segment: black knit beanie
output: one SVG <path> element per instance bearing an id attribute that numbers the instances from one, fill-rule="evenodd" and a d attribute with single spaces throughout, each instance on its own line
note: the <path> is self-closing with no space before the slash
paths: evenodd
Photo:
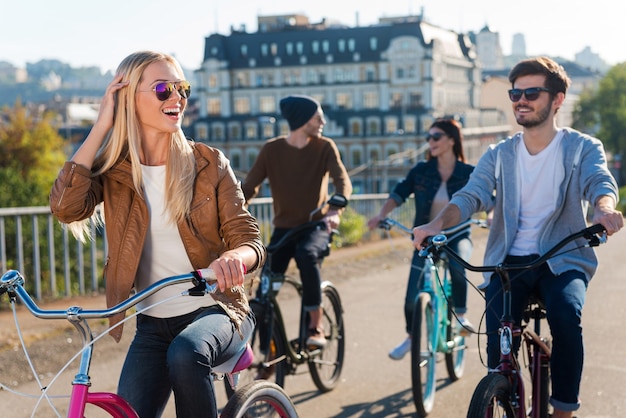
<path id="1" fill-rule="evenodd" d="M 319 102 L 311 97 L 302 95 L 293 95 L 283 98 L 280 102 L 280 109 L 282 115 L 288 122 L 291 131 L 298 129 L 309 121 L 317 111 L 320 106 Z"/>

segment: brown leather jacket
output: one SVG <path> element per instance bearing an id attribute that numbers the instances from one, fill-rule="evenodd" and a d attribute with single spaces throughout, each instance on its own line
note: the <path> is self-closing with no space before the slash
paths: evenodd
<path id="1" fill-rule="evenodd" d="M 54 184 L 50 196 L 51 212 L 63 223 L 70 223 L 91 217 L 98 204 L 104 201 L 104 214 L 108 248 L 108 253 L 104 271 L 107 306 L 112 307 L 128 298 L 132 290 L 147 230 L 149 213 L 144 197 L 136 192 L 132 180 L 130 160 L 123 160 L 101 176 L 93 177 L 91 171 L 71 161 L 65 163 Z M 258 263 L 247 270 L 251 272 L 263 264 L 266 254 L 256 219 L 245 209 L 243 193 L 227 159 L 222 152 L 214 148 L 192 142 L 196 163 L 196 178 L 191 209 L 185 220 L 178 224 L 180 235 L 194 269 L 205 268 L 223 252 L 244 245 L 252 247 L 258 256 Z M 238 287 L 213 294 L 215 301 L 222 306 L 237 327 L 250 310 L 244 289 Z M 122 332 L 121 325 L 108 332 L 119 342 Z M 118 314 L 109 320 L 111 326 L 120 322 L 125 314 Z"/>

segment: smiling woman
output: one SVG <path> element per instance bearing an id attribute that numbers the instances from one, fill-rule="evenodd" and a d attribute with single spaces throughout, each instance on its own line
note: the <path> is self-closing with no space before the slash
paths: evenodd
<path id="1" fill-rule="evenodd" d="M 212 368 L 226 361 L 244 347 L 254 326 L 254 322 L 243 287 L 244 275 L 263 264 L 265 253 L 256 219 L 244 208 L 243 194 L 227 159 L 221 151 L 186 139 L 180 127 L 191 89 L 178 62 L 170 55 L 149 51 L 142 51 L 130 55 L 122 61 L 102 100 L 98 118 L 85 141 L 63 168 L 55 182 L 50 197 L 51 212 L 62 222 L 69 224 L 77 235 L 84 238 L 83 227 L 100 203 L 104 202 L 104 217 L 109 250 L 104 272 L 108 307 L 113 306 L 128 298 L 133 288 L 138 291 L 148 288 L 160 279 L 208 267 L 214 271 L 219 289 L 209 298 L 175 298 L 190 287 L 183 283 L 160 290 L 138 304 L 137 330 L 127 355 L 118 387 L 119 394 L 131 404 L 141 417 L 158 417 L 173 390 L 176 398 L 177 416 L 194 417 L 218 416 L 212 379 L 207 378 Z M 118 342 L 121 338 L 122 326 L 109 332 Z M 118 324 L 125 315 L 121 314 L 110 318 L 111 325 Z"/>

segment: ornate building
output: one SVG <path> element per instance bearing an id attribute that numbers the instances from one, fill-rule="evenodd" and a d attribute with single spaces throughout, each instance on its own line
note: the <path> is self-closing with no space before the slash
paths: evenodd
<path id="1" fill-rule="evenodd" d="M 274 136 L 287 133 L 287 123 L 280 116 L 278 104 L 281 98 L 290 94 L 307 94 L 320 101 L 328 121 L 323 134 L 335 140 L 358 193 L 387 192 L 424 153 L 424 132 L 435 117 L 454 116 L 463 123 L 468 159 L 475 161 L 482 153 L 485 146 L 505 136 L 510 129 L 501 110 L 480 108 L 481 69 L 475 54 L 475 47 L 467 36 L 432 25 L 418 16 L 381 19 L 378 24 L 364 27 L 349 27 L 324 21 L 314 24 L 304 15 L 258 16 L 258 32 L 232 31 L 230 35 L 212 34 L 206 38 L 203 64 L 196 74 L 199 85 L 195 90 L 197 112 L 193 122 L 185 128 L 191 137 L 223 149 L 241 176 L 252 166 L 262 142 Z"/>

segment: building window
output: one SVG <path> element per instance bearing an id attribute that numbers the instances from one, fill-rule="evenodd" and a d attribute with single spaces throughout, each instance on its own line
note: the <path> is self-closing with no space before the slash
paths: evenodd
<path id="1" fill-rule="evenodd" d="M 207 106 L 208 114 L 213 116 L 220 115 L 221 113 L 221 103 L 219 99 L 215 98 L 209 98 L 207 101 Z"/>
<path id="2" fill-rule="evenodd" d="M 312 51 L 314 54 L 318 54 L 320 49 L 319 41 L 316 40 L 312 42 Z"/>
<path id="3" fill-rule="evenodd" d="M 374 91 L 370 91 L 372 92 L 367 92 L 363 93 L 363 107 L 368 109 L 372 109 L 380 107 L 379 106 L 379 97 L 378 92 Z"/>
<path id="4" fill-rule="evenodd" d="M 212 46 L 210 51 L 211 53 L 211 55 L 216 56 L 218 55 L 219 50 L 216 46 Z"/>
<path id="5" fill-rule="evenodd" d="M 403 94 L 399 92 L 395 92 L 397 93 L 392 93 L 390 96 L 390 107 L 396 109 L 401 108 L 403 104 L 403 99 L 402 101 Z"/>
<path id="6" fill-rule="evenodd" d="M 260 112 L 265 113 L 272 113 L 276 111 L 276 104 L 275 100 L 273 96 L 261 96 L 259 99 L 259 108 Z"/>
<path id="7" fill-rule="evenodd" d="M 246 44 L 242 44 L 240 47 L 240 52 L 243 57 L 247 56 L 248 50 L 248 48 Z"/>
<path id="8" fill-rule="evenodd" d="M 251 168 L 253 166 L 258 154 L 257 153 L 256 151 L 252 151 L 247 153 L 247 168 Z"/>
<path id="9" fill-rule="evenodd" d="M 380 135 L 380 124 L 378 120 L 376 119 L 370 119 L 368 122 L 368 135 L 372 136 L 375 135 Z"/>
<path id="10" fill-rule="evenodd" d="M 407 133 L 417 133 L 417 126 L 416 117 L 414 116 L 406 116 L 405 114 L 403 122 L 403 128 L 406 134 Z"/>
<path id="11" fill-rule="evenodd" d="M 352 38 L 348 40 L 348 49 L 350 52 L 354 52 L 356 48 L 356 44 L 355 39 Z"/>
<path id="12" fill-rule="evenodd" d="M 404 68 L 396 68 L 396 78 L 401 79 L 405 78 L 404 77 Z"/>
<path id="13" fill-rule="evenodd" d="M 234 113 L 237 114 L 249 114 L 250 112 L 250 99 L 247 97 L 238 97 L 240 98 L 235 98 L 234 103 Z"/>
<path id="14" fill-rule="evenodd" d="M 375 51 L 378 49 L 378 41 L 376 37 L 371 37 L 370 40 L 369 45 L 370 43 L 370 50 Z"/>
<path id="15" fill-rule="evenodd" d="M 263 56 L 267 56 L 268 54 L 269 48 L 268 50 L 268 45 L 264 43 L 265 44 L 261 44 L 261 55 Z"/>
<path id="16" fill-rule="evenodd" d="M 330 49 L 330 44 L 328 40 L 323 40 L 322 43 L 322 50 L 324 53 L 328 53 Z"/>
<path id="17" fill-rule="evenodd" d="M 362 130 L 361 121 L 358 119 L 354 119 L 350 121 L 349 128 L 349 135 L 352 136 L 361 136 L 362 132 Z"/>
<path id="18" fill-rule="evenodd" d="M 417 108 L 421 106 L 422 104 L 422 97 L 421 93 L 410 93 L 409 98 L 409 106 L 412 108 Z"/>
<path id="19" fill-rule="evenodd" d="M 345 52 L 346 46 L 346 41 L 343 39 L 339 39 L 338 42 L 338 51 L 341 52 Z"/>
<path id="20" fill-rule="evenodd" d="M 352 152 L 352 163 L 353 167 L 356 167 L 361 165 L 362 164 L 363 164 L 362 158 L 362 154 L 360 149 L 353 149 Z"/>
<path id="21" fill-rule="evenodd" d="M 238 170 L 242 168 L 241 165 L 241 156 L 239 152 L 232 152 L 230 156 L 229 157 L 230 162 L 233 169 Z"/>
<path id="22" fill-rule="evenodd" d="M 274 56 L 278 55 L 278 47 L 276 43 L 272 43 L 270 46 L 270 51 L 272 56 Z"/>
<path id="23" fill-rule="evenodd" d="M 246 130 L 245 134 L 245 138 L 249 140 L 253 140 L 257 139 L 258 134 L 257 129 L 257 127 L 255 123 L 248 123 L 245 128 Z"/>
<path id="24" fill-rule="evenodd" d="M 394 116 L 390 116 L 386 118 L 385 119 L 385 133 L 388 135 L 392 135 L 397 133 L 398 131 L 398 119 Z"/>
<path id="25" fill-rule="evenodd" d="M 294 50 L 294 46 L 292 42 L 287 42 L 285 46 L 287 55 L 293 55 Z"/>
<path id="26" fill-rule="evenodd" d="M 211 88 L 216 88 L 218 84 L 217 74 L 211 74 L 209 77 L 208 82 L 208 86 Z"/>
<path id="27" fill-rule="evenodd" d="M 296 50 L 297 54 L 302 55 L 304 53 L 303 46 L 303 41 L 302 43 L 301 41 L 296 43 Z"/>
<path id="28" fill-rule="evenodd" d="M 199 140 L 208 140 L 208 128 L 207 124 L 203 123 L 199 123 L 195 125 L 195 138 Z"/>
<path id="29" fill-rule="evenodd" d="M 275 134 L 274 129 L 274 125 L 275 121 L 271 122 L 263 123 L 262 130 L 263 134 L 263 138 L 265 139 L 274 137 Z"/>
<path id="30" fill-rule="evenodd" d="M 368 82 L 374 82 L 375 80 L 375 71 L 373 68 L 369 68 L 365 70 L 365 80 Z"/>
<path id="31" fill-rule="evenodd" d="M 336 104 L 339 108 L 346 109 L 351 109 L 352 107 L 352 98 L 351 94 L 347 93 L 342 93 L 340 92 L 336 94 Z"/>
<path id="32" fill-rule="evenodd" d="M 237 74 L 236 72 L 236 77 L 235 86 L 238 87 L 248 87 L 248 78 L 246 73 L 244 72 L 238 72 Z"/>
<path id="33" fill-rule="evenodd" d="M 212 129 L 212 135 L 213 141 L 224 141 L 225 137 L 224 132 L 224 128 L 222 124 L 213 124 Z"/>
<path id="34" fill-rule="evenodd" d="M 231 123 L 229 126 L 229 139 L 234 140 L 241 140 L 241 129 L 238 123 Z"/>

